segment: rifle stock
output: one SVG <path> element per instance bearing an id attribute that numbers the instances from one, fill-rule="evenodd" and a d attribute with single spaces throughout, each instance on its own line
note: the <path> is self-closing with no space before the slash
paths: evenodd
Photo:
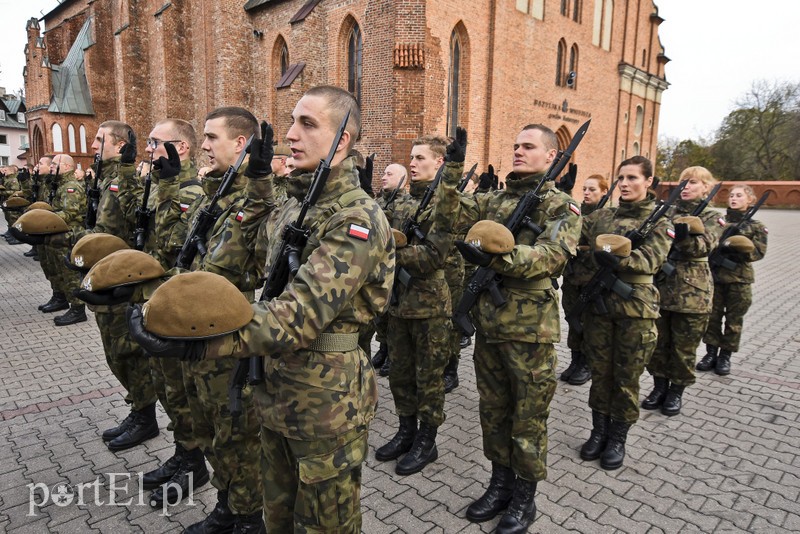
<path id="1" fill-rule="evenodd" d="M 604 208 L 605 204 L 611 200 L 614 190 L 618 182 L 617 180 L 613 180 L 611 186 L 605 195 L 601 199 L 598 203 L 596 209 L 600 209 Z"/>

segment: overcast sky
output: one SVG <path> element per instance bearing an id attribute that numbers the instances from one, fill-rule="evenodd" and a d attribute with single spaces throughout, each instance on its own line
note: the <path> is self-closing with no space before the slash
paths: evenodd
<path id="1" fill-rule="evenodd" d="M 667 56 L 672 60 L 666 67 L 667 81 L 672 85 L 663 95 L 658 135 L 680 138 L 709 138 L 756 79 L 779 80 L 800 83 L 800 0 L 656 0 L 660 14 L 665 20 L 659 32 Z M 0 0 L 0 71 L 0 84 L 10 92 L 23 86 L 22 71 L 24 66 L 25 22 L 32 17 L 39 17 L 57 5 L 57 0 Z"/>

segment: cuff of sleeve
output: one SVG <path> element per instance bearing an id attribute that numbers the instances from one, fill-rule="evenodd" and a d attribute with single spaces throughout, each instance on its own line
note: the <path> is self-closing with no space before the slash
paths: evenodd
<path id="1" fill-rule="evenodd" d="M 444 175 L 443 180 L 447 185 L 457 186 L 461 181 L 464 167 L 464 162 L 446 162 L 445 164 L 446 166 Z"/>
<path id="2" fill-rule="evenodd" d="M 232 356 L 236 345 L 235 338 L 236 334 L 231 334 L 210 340 L 207 342 L 206 359 L 215 359 Z"/>

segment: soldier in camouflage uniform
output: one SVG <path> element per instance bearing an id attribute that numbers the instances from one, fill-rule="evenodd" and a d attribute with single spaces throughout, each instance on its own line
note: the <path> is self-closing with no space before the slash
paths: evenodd
<path id="1" fill-rule="evenodd" d="M 564 274 L 562 288 L 562 307 L 567 314 L 577 302 L 583 286 L 591 279 L 593 267 L 590 262 L 585 261 L 589 258 L 588 254 L 583 254 L 569 262 Z M 586 356 L 582 351 L 583 335 L 573 328 L 568 328 L 567 344 L 571 352 L 571 360 L 569 366 L 560 376 L 560 380 L 567 382 L 572 385 L 582 385 L 591 379 L 591 373 Z M 594 212 L 601 199 L 609 190 L 608 180 L 602 175 L 597 174 L 587 177 L 583 185 L 583 201 L 581 205 L 581 213 L 584 218 Z"/>
<path id="2" fill-rule="evenodd" d="M 659 408 L 664 415 L 673 416 L 680 413 L 684 388 L 695 383 L 696 350 L 705 332 L 712 307 L 713 293 L 713 282 L 707 256 L 716 247 L 721 229 L 719 213 L 707 206 L 698 216 L 692 216 L 693 212 L 713 187 L 715 180 L 709 171 L 702 167 L 690 167 L 681 172 L 680 181 L 689 181 L 677 202 L 668 215 L 675 226 L 675 240 L 672 246 L 670 261 L 675 267 L 675 272 L 668 276 L 663 270 L 655 280 L 660 294 L 660 316 L 657 321 L 658 342 L 652 357 L 647 365 L 647 370 L 654 378 L 654 389 L 642 403 L 644 409 L 653 410 Z"/>
<path id="3" fill-rule="evenodd" d="M 394 268 L 394 245 L 388 224 L 377 203 L 361 190 L 353 158 L 345 157 L 360 132 L 360 117 L 357 103 L 350 93 L 334 87 L 323 86 L 311 89 L 298 103 L 292 114 L 294 122 L 287 134 L 297 167 L 289 184 L 289 201 L 276 210 L 269 171 L 271 130 L 251 151 L 245 220 L 251 235 L 260 235 L 269 241 L 258 243 L 266 248 L 267 272 L 279 261 L 280 235 L 285 225 L 296 220 L 317 163 L 330 151 L 338 125 L 350 110 L 349 125 L 336 149 L 329 178 L 316 204 L 308 210 L 304 225 L 311 230 L 309 239 L 299 254 L 301 265 L 280 296 L 254 305 L 255 316 L 248 325 L 232 334 L 206 342 L 170 342 L 144 332 L 140 317 L 132 316 L 131 327 L 154 354 L 187 355 L 186 351 L 209 358 L 264 356 L 265 384 L 254 389 L 262 425 L 261 431 L 265 518 L 268 532 L 324 532 L 359 533 L 361 525 L 360 501 L 361 465 L 367 455 L 367 427 L 373 418 L 377 400 L 377 384 L 368 357 L 358 346 L 358 329 L 387 308 Z"/>
<path id="4" fill-rule="evenodd" d="M 110 306 L 105 305 L 90 307 L 94 312 L 110 369 L 127 391 L 126 401 L 131 405 L 131 413 L 117 426 L 103 432 L 102 437 L 111 451 L 126 450 L 158 435 L 159 430 L 155 413 L 156 394 L 152 381 L 149 364 L 141 348 L 130 338 L 125 317 L 126 303 Z M 102 175 L 98 177 L 100 193 L 96 224 L 92 231 L 111 234 L 123 238 L 133 249 L 136 211 L 143 189 L 134 165 L 136 154 L 135 137 L 129 125 L 112 120 L 101 123 L 91 148 L 102 159 Z M 87 182 L 94 179 L 87 174 Z"/>
<path id="5" fill-rule="evenodd" d="M 703 339 L 708 352 L 697 365 L 696 370 L 706 371 L 713 369 L 717 375 L 726 375 L 730 373 L 730 356 L 739 349 L 744 317 L 752 302 L 752 285 L 754 281 L 754 272 L 751 262 L 760 260 L 766 255 L 768 230 L 761 222 L 752 219 L 742 225 L 737 234 L 749 240 L 754 248 L 749 252 L 738 252 L 728 242 L 720 244 L 722 256 L 732 262 L 732 264 L 713 265 L 714 293 L 712 310 L 708 326 Z M 756 202 L 755 194 L 749 185 L 733 185 L 729 195 L 729 205 L 725 219 L 727 225 L 739 225 L 747 209 Z"/>
<path id="6" fill-rule="evenodd" d="M 3 188 L 0 192 L 0 205 L 3 205 L 7 200 L 10 197 L 21 190 L 17 176 L 18 172 L 16 166 L 11 165 L 2 168 L 0 172 L 2 175 L 2 182 Z M 4 208 L 3 211 L 7 224 L 7 229 L 12 226 L 21 213 L 16 210 L 8 210 Z M 10 245 L 22 244 L 21 242 L 7 233 L 5 237 Z"/>
<path id="7" fill-rule="evenodd" d="M 158 122 L 150 133 L 145 152 L 153 156 L 152 186 L 149 202 L 152 213 L 147 241 L 144 250 L 157 259 L 166 270 L 173 267 L 188 232 L 188 221 L 185 215 L 189 207 L 204 196 L 202 185 L 197 178 L 197 169 L 194 163 L 197 146 L 195 130 L 189 122 L 179 119 L 166 119 Z M 151 506 L 161 507 L 165 496 L 163 484 L 169 483 L 167 496 L 172 505 L 179 496 L 188 497 L 191 482 L 194 490 L 200 487 L 209 479 L 202 450 L 193 435 L 192 416 L 188 401 L 181 362 L 174 359 L 150 358 L 152 376 L 157 395 L 168 416 L 175 443 L 175 453 L 160 467 L 143 475 L 142 484 L 144 489 L 155 489 L 150 499 Z"/>
<path id="8" fill-rule="evenodd" d="M 671 246 L 672 226 L 667 217 L 662 217 L 642 244 L 632 250 L 627 257 L 621 258 L 604 249 L 595 247 L 599 236 L 615 235 L 622 236 L 639 227 L 655 208 L 655 195 L 647 190 L 653 183 L 652 163 L 644 157 L 636 156 L 622 162 L 618 170 L 618 189 L 621 197 L 618 207 L 596 211 L 584 219 L 578 251 L 595 267 L 612 267 L 619 279 L 633 288 L 633 297 L 628 301 L 612 291 L 602 295 L 602 305 L 590 304 L 585 312 L 582 323 L 584 327 L 583 340 L 592 374 L 589 402 L 592 413 L 593 430 L 580 452 L 581 458 L 588 461 L 601 459 L 601 468 L 609 470 L 620 468 L 624 460 L 627 432 L 639 417 L 638 397 L 640 376 L 656 345 L 658 308 L 659 299 L 653 276 L 661 267 Z M 601 313 L 604 305 L 608 313 Z"/>
<path id="9" fill-rule="evenodd" d="M 528 228 L 523 228 L 515 237 L 516 244 L 510 253 L 499 255 L 485 254 L 476 244 L 466 243 L 460 249 L 470 263 L 491 267 L 504 277 L 500 290 L 507 302 L 498 309 L 487 292 L 481 294 L 471 313 L 476 329 L 474 360 L 480 403 L 480 413 L 484 454 L 492 463 L 492 475 L 487 491 L 467 508 L 467 518 L 474 522 L 488 521 L 505 510 L 496 532 L 524 532 L 533 521 L 536 513 L 534 499 L 537 482 L 546 478 L 547 424 L 550 403 L 556 388 L 556 352 L 553 344 L 560 340 L 560 321 L 558 295 L 552 283 L 575 253 L 580 230 L 580 209 L 571 198 L 556 189 L 552 182 L 547 182 L 540 191 L 543 200 L 529 218 L 544 231 L 538 237 Z M 515 209 L 523 195 L 538 184 L 557 153 L 557 138 L 549 128 L 537 124 L 526 126 L 516 137 L 513 156 L 513 172 L 507 177 L 505 189 L 474 196 L 466 216 L 470 222 L 485 220 L 503 224 Z M 452 191 L 456 184 L 448 181 L 444 191 L 450 191 L 450 205 L 435 208 L 450 211 L 454 202 Z"/>
<path id="10" fill-rule="evenodd" d="M 287 199 L 287 190 L 289 177 L 291 170 L 287 165 L 287 160 L 291 158 L 291 152 L 287 145 L 279 144 L 274 149 L 274 154 L 272 159 L 271 166 L 274 181 L 273 186 L 277 204 L 282 205 Z"/>
<path id="11" fill-rule="evenodd" d="M 378 461 L 394 460 L 405 454 L 396 467 L 396 474 L 407 475 L 418 472 L 439 456 L 435 441 L 438 427 L 445 421 L 443 373 L 450 357 L 448 324 L 452 310 L 449 290 L 445 279 L 444 262 L 453 242 L 449 217 L 453 212 L 434 212 L 432 201 L 417 219 L 425 240 L 415 238 L 406 244 L 397 243 L 397 266 L 411 276 L 410 282 L 404 283 L 401 277 L 396 278 L 394 293 L 396 300 L 389 309 L 388 348 L 391 359 L 389 381 L 399 421 L 398 432 L 390 441 L 376 450 L 375 456 Z M 435 136 L 425 136 L 413 141 L 409 168 L 411 181 L 409 193 L 397 197 L 391 224 L 397 231 L 415 215 L 423 197 L 445 159 L 447 139 Z M 464 157 L 460 161 L 448 163 L 444 173 L 455 173 L 460 180 Z"/>

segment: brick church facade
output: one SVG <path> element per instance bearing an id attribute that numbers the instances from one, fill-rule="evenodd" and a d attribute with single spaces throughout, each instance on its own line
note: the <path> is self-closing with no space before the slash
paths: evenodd
<path id="1" fill-rule="evenodd" d="M 365 129 L 357 146 L 363 154 L 376 152 L 378 173 L 389 162 L 407 163 L 412 139 L 427 133 L 449 134 L 458 123 L 470 132 L 467 165 L 477 162 L 480 170 L 492 163 L 502 176 L 510 170 L 514 137 L 524 124 L 542 122 L 556 131 L 563 149 L 581 123 L 591 117 L 593 125 L 575 157 L 582 178 L 596 172 L 610 177 L 621 160 L 637 153 L 655 159 L 661 93 L 668 87 L 663 70 L 667 60 L 657 34 L 661 20 L 653 0 L 90 0 L 65 0 L 43 18 L 47 32 L 34 17 L 28 21 L 25 78 L 32 157 L 56 151 L 69 152 L 85 165 L 91 161 L 90 144 L 100 122 L 114 117 L 129 123 L 143 139 L 157 120 L 167 117 L 187 118 L 200 133 L 204 115 L 216 106 L 239 105 L 272 122 L 279 138 L 286 134 L 293 105 L 306 89 L 321 83 L 350 89 L 361 101 Z"/>

